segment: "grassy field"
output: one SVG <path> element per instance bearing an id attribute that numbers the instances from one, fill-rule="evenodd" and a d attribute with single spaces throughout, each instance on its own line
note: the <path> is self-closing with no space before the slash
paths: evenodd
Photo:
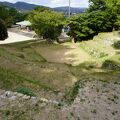
<path id="1" fill-rule="evenodd" d="M 6 45 L 1 45 L 0 50 L 0 84 L 1 82 L 0 87 L 2 89 L 12 90 L 14 91 L 17 89 L 21 87 L 26 87 L 32 90 L 37 94 L 49 97 L 49 92 L 47 91 L 51 91 L 56 94 L 57 91 L 63 91 L 68 88 L 72 86 L 77 80 L 75 76 L 72 75 L 70 69 L 69 65 L 64 64 L 60 63 L 55 63 L 49 62 L 44 58 L 42 57 L 40 53 L 36 51 L 36 49 L 37 47 L 50 46 L 45 44 L 47 43 L 37 41 L 33 41 L 31 42 L 27 42 L 17 43 Z M 57 50 L 57 46 L 59 50 L 60 49 L 58 45 L 53 45 L 50 47 L 54 46 Z M 46 91 L 45 94 L 43 94 L 44 92 L 42 91 Z"/>
<path id="2" fill-rule="evenodd" d="M 40 40 L 8 44 L 9 45 L 0 45 L 0 89 L 5 90 L 17 91 L 22 88 L 26 88 L 32 91 L 36 96 L 40 97 L 44 97 L 48 99 L 52 99 L 63 100 L 71 103 L 71 101 L 73 102 L 77 96 L 80 88 L 83 88 L 79 84 L 83 81 L 93 81 L 91 80 L 100 81 L 115 81 L 119 81 L 120 67 L 120 50 L 113 48 L 112 44 L 116 41 L 118 41 L 119 37 L 114 35 L 114 33 L 102 33 L 95 37 L 94 40 L 86 41 L 76 44 L 68 42 L 68 43 L 59 44 L 55 43 L 52 45 L 47 44 L 45 41 L 38 41 Z M 58 95 L 61 93 L 63 94 L 62 98 Z"/>
<path id="3" fill-rule="evenodd" d="M 111 44 L 109 44 L 114 38 L 116 42 L 117 37 L 112 34 L 114 33 L 107 33 L 105 34 L 103 33 L 94 38 L 94 40 L 87 41 L 80 43 L 75 44 L 71 43 L 65 43 L 61 45 L 57 44 L 49 45 L 45 42 L 35 41 L 30 41 L 18 43 L 15 43 L 7 45 L 1 45 L 0 48 L 0 62 L 1 76 L 0 76 L 3 83 L 4 84 L 0 84 L 1 88 L 3 88 L 3 86 L 7 86 L 7 84 L 11 84 L 7 87 L 5 88 L 11 87 L 12 89 L 16 89 L 17 87 L 17 82 L 22 85 L 34 88 L 35 84 L 39 87 L 37 88 L 49 89 L 53 91 L 56 91 L 63 90 L 72 86 L 77 80 L 76 76 L 75 76 L 71 73 L 72 69 L 80 67 L 80 69 L 85 68 L 100 68 L 101 67 L 105 60 L 111 60 L 119 64 L 120 60 L 120 56 L 118 52 L 119 50 L 114 49 Z M 15 80 L 14 85 L 12 80 L 9 82 L 4 83 L 5 81 L 4 79 L 8 80 L 9 77 Z M 111 39 L 108 40 L 108 44 L 107 43 L 105 44 L 107 36 L 111 36 Z M 7 78 L 3 77 L 2 78 L 2 74 L 7 77 Z M 22 77 L 25 80 L 21 80 Z M 77 67 L 71 67 L 73 66 L 71 65 L 75 66 Z M 98 42 L 97 40 L 98 37 Z"/>

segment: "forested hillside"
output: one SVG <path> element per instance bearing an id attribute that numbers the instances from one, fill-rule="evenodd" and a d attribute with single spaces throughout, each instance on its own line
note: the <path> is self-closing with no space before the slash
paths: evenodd
<path id="1" fill-rule="evenodd" d="M 17 2 L 13 4 L 14 3 L 4 2 L 0 2 L 1 5 L 6 5 L 10 7 L 16 8 L 17 10 L 24 11 L 29 11 L 34 9 L 35 7 L 40 6 L 42 5 L 28 4 L 30 3 L 21 2 Z M 50 8 L 56 11 L 65 13 L 68 12 L 68 7 L 66 6 L 67 7 L 62 7 Z M 71 6 L 71 12 L 74 13 L 80 13 L 84 12 L 86 8 L 72 8 Z M 47 6 L 42 6 L 45 7 Z"/>

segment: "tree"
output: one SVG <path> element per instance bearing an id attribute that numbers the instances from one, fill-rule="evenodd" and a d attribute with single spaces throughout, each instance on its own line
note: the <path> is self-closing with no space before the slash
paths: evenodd
<path id="1" fill-rule="evenodd" d="M 33 27 L 37 35 L 38 34 L 40 36 L 41 36 L 49 42 L 52 42 L 53 40 L 57 40 L 61 33 L 63 26 L 64 16 L 60 13 L 55 12 L 50 10 L 43 10 L 42 12 L 38 10 L 34 10 L 29 16 L 29 19 L 32 24 Z"/>
<path id="2" fill-rule="evenodd" d="M 111 15 L 105 12 L 95 11 L 94 12 L 86 13 L 84 13 L 75 17 L 75 16 L 70 19 L 69 21 L 70 31 L 68 32 L 68 36 L 69 35 L 74 38 L 75 42 L 78 41 L 87 40 L 93 38 L 93 36 L 98 34 L 100 32 L 111 32 L 113 28 L 112 25 L 111 17 L 112 17 Z"/>
<path id="3" fill-rule="evenodd" d="M 90 5 L 86 13 L 77 16 L 72 17 L 69 21 L 70 30 L 67 34 L 74 38 L 75 42 L 78 41 L 87 40 L 91 38 L 95 35 L 96 35 L 100 32 L 110 32 L 114 29 L 116 30 L 120 29 L 120 0 L 89 0 Z"/>
<path id="4" fill-rule="evenodd" d="M 104 11 L 109 9 L 110 10 L 116 12 L 114 11 L 119 12 L 120 12 L 120 8 L 119 10 L 120 4 L 120 0 L 89 0 L 89 6 L 88 10 L 89 12 L 96 11 Z"/>
<path id="5" fill-rule="evenodd" d="M 117 19 L 115 23 L 115 28 L 118 30 L 120 30 L 120 15 L 116 17 L 118 18 Z"/>
<path id="6" fill-rule="evenodd" d="M 118 28 L 118 26 L 116 26 L 117 19 L 118 17 L 116 16 L 120 15 L 120 8 L 119 10 L 120 6 L 120 0 L 89 0 L 89 5 L 88 12 L 99 11 L 104 11 L 112 16 L 111 18 L 112 22 L 111 20 L 113 28 L 117 30 Z"/>
<path id="7" fill-rule="evenodd" d="M 50 10 L 50 8 L 41 6 L 36 6 L 38 7 L 35 7 L 34 11 L 41 12 L 42 12 L 46 10 Z"/>
<path id="8" fill-rule="evenodd" d="M 7 28 L 6 28 L 4 23 L 3 20 L 0 19 L 0 40 L 4 40 L 8 37 Z"/>
<path id="9" fill-rule="evenodd" d="M 119 30 L 118 29 L 120 26 L 117 26 L 120 24 L 115 24 L 118 22 L 119 18 L 118 16 L 120 16 L 120 8 L 119 10 L 120 6 L 120 0 L 105 0 L 107 8 L 106 12 L 107 12 L 112 15 L 112 19 L 111 17 L 112 21 L 113 27 L 115 30 Z"/>
<path id="10" fill-rule="evenodd" d="M 108 10 L 113 13 L 116 14 L 120 14 L 120 8 L 119 10 L 120 6 L 120 0 L 105 0 L 106 5 Z"/>
<path id="11" fill-rule="evenodd" d="M 26 15 L 26 14 L 18 12 L 15 8 L 11 8 L 6 6 L 1 5 L 0 8 L 0 18 L 4 21 L 6 26 L 8 27 L 12 27 L 10 26 L 14 24 L 17 22 L 23 21 L 25 19 Z"/>
<path id="12" fill-rule="evenodd" d="M 12 25 L 13 21 L 13 19 L 11 15 L 10 17 L 9 10 L 6 6 L 1 5 L 0 8 L 0 18 L 4 21 L 6 26 L 9 27 Z"/>
<path id="13" fill-rule="evenodd" d="M 88 12 L 97 11 L 105 11 L 106 9 L 106 4 L 105 0 L 89 0 L 89 5 Z"/>
<path id="14" fill-rule="evenodd" d="M 27 15 L 28 14 L 18 12 L 15 8 L 9 8 L 9 14 L 13 19 L 13 24 L 16 24 L 18 22 L 25 20 L 25 19 Z"/>

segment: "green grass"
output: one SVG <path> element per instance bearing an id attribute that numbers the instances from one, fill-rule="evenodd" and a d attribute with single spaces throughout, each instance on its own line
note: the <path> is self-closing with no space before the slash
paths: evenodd
<path id="1" fill-rule="evenodd" d="M 73 103 L 75 99 L 79 92 L 79 89 L 83 88 L 84 84 L 84 81 L 80 81 L 82 80 L 78 81 L 77 81 L 73 87 L 72 87 L 70 91 L 65 94 L 65 97 L 64 97 L 68 104 L 69 104 Z"/>
<path id="2" fill-rule="evenodd" d="M 11 71 L 12 70 L 8 70 L 0 67 L 0 88 L 3 89 L 11 90 L 16 91 L 18 88 L 23 87 L 30 87 L 31 89 L 35 89 L 33 88 L 38 87 L 38 89 L 43 88 L 41 89 L 48 90 L 53 90 L 48 86 L 50 85 L 47 85 L 40 83 L 41 82 L 33 79 L 28 79 L 24 77 L 23 76 Z"/>
<path id="3" fill-rule="evenodd" d="M 109 55 L 96 49 L 91 47 L 84 43 L 82 43 L 81 42 L 80 47 L 84 50 L 90 55 L 95 58 L 102 58 L 107 56 Z"/>
<path id="4" fill-rule="evenodd" d="M 28 96 L 37 96 L 33 93 L 34 92 L 29 89 L 24 87 L 23 87 L 21 87 L 17 89 L 16 92 L 21 93 Z"/>
<path id="5" fill-rule="evenodd" d="M 8 57 L 8 59 L 13 59 L 17 61 L 21 61 L 19 60 L 25 61 L 42 62 L 46 62 L 46 60 L 39 54 L 35 51 L 33 44 L 36 44 L 33 42 L 34 43 L 30 42 L 26 41 L 28 42 L 13 43 L 8 45 L 4 45 L 4 46 L 0 48 L 0 55 L 6 57 Z"/>
<path id="6" fill-rule="evenodd" d="M 71 75 L 67 72 L 69 68 L 68 66 L 64 64 L 54 63 L 49 63 L 33 48 L 43 46 L 49 45 L 45 43 L 37 41 L 28 41 L 26 42 L 14 43 L 7 45 L 1 45 L 0 48 L 0 87 L 1 89 L 14 90 L 23 86 L 24 87 L 30 88 L 30 89 L 38 91 L 37 89 L 39 89 L 39 91 L 42 89 L 49 91 L 56 91 L 63 90 L 72 85 L 73 85 Z M 57 49 L 58 45 L 55 44 L 55 49 Z"/>
<path id="7" fill-rule="evenodd" d="M 101 64 L 105 63 L 104 67 L 108 67 L 110 62 L 105 60 L 109 60 L 112 61 L 112 65 L 114 62 L 117 66 L 118 65 L 120 64 L 120 54 L 118 53 L 113 56 L 109 56 L 101 47 L 101 45 L 97 46 L 100 48 L 92 47 L 89 43 L 89 41 L 83 42 L 85 43 L 80 43 L 80 47 L 87 53 L 91 55 L 93 59 L 93 61 L 89 61 L 73 67 L 72 65 L 65 64 L 61 63 L 57 63 L 47 62 L 35 48 L 50 46 L 44 42 L 36 41 L 28 41 L 26 42 L 14 43 L 7 45 L 0 45 L 0 89 L 7 90 L 16 91 L 23 94 L 31 96 L 44 97 L 48 99 L 52 99 L 55 98 L 56 100 L 60 99 L 57 93 L 61 92 L 61 93 L 65 94 L 64 98 L 62 97 L 63 102 L 64 104 L 64 99 L 67 103 L 72 104 L 79 92 L 79 89 L 81 89 L 85 86 L 85 82 L 88 81 L 102 81 L 103 83 L 107 83 L 112 80 L 116 83 L 114 84 L 119 84 L 120 71 L 115 69 L 111 71 L 107 70 L 103 70 L 103 72 L 99 66 L 99 71 L 94 71 L 93 69 L 95 68 L 95 70 L 98 63 L 101 62 Z M 1 112 L 4 116 L 6 120 L 10 116 L 12 116 L 11 120 L 30 120 L 30 116 L 27 116 L 24 111 L 29 114 L 28 111 L 33 112 L 34 108 L 30 108 L 30 106 L 29 105 L 27 110 L 23 109 L 23 111 L 18 108 L 20 110 L 12 111 L 8 108 L 8 110 L 0 110 L 0 114 Z M 52 45 L 51 45 L 53 50 L 59 50 L 67 46 L 62 46 L 62 44 L 59 46 L 58 44 L 54 44 Z M 101 34 L 100 39 L 104 38 Z M 71 43 L 67 43 L 68 47 Z M 113 97 L 117 99 L 117 95 Z M 84 102 L 84 99 L 80 98 L 82 99 L 80 100 Z M 95 109 L 92 112 L 96 113 Z M 58 106 L 62 106 L 61 104 Z M 94 43 L 94 41 L 91 42 Z M 25 108 L 27 108 L 26 105 Z M 70 115 L 73 116 L 73 114 Z M 103 48 L 106 49 L 108 48 Z M 37 109 L 40 110 L 42 109 Z"/>
<path id="8" fill-rule="evenodd" d="M 106 60 L 110 60 L 115 61 L 118 65 L 120 60 L 118 53 L 114 56 L 110 56 L 100 48 L 96 49 L 90 45 L 95 42 L 95 45 L 97 40 L 93 41 L 87 41 L 80 43 L 80 46 L 84 51 L 92 56 L 93 61 L 89 61 L 81 64 L 75 67 L 73 67 L 69 65 L 61 63 L 56 63 L 48 62 L 44 59 L 39 51 L 39 49 L 35 49 L 41 47 L 46 47 L 46 45 L 50 49 L 56 50 L 66 48 L 71 45 L 70 41 L 66 46 L 61 44 L 62 45 L 55 44 L 51 45 L 51 47 L 44 41 L 27 41 L 18 43 L 14 43 L 7 45 L 0 45 L 0 88 L 3 89 L 11 89 L 15 90 L 19 88 L 24 87 L 33 91 L 39 89 L 39 91 L 42 89 L 46 90 L 57 91 L 63 91 L 74 85 L 74 82 L 80 78 L 84 73 L 81 69 L 86 69 L 88 73 L 87 74 L 87 75 L 92 72 L 92 67 L 93 69 L 100 68 L 101 67 L 97 67 L 100 62 L 101 66 Z M 100 37 L 98 38 L 103 39 L 105 37 L 105 33 L 103 36 L 102 34 L 98 36 Z M 97 46 L 101 48 L 101 45 Z M 100 39 L 99 42 L 101 43 Z"/>

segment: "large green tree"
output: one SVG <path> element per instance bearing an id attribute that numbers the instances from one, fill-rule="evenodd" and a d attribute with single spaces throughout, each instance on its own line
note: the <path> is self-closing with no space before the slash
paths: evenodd
<path id="1" fill-rule="evenodd" d="M 0 40 L 5 40 L 8 36 L 7 29 L 5 25 L 3 20 L 0 19 Z"/>
<path id="2" fill-rule="evenodd" d="M 14 23 L 22 21 L 26 18 L 26 14 L 25 13 L 21 13 L 14 8 L 11 8 L 7 6 L 0 5 L 0 17 L 5 23 L 7 27 L 11 27 L 11 25 L 16 24 Z"/>
<path id="3" fill-rule="evenodd" d="M 106 4 L 105 0 L 89 0 L 89 5 L 88 12 L 97 11 L 104 11 L 106 8 Z"/>
<path id="4" fill-rule="evenodd" d="M 29 19 L 32 24 L 33 27 L 36 33 L 40 36 L 41 36 L 49 42 L 52 42 L 53 40 L 57 40 L 61 33 L 63 26 L 64 16 L 60 13 L 55 12 L 50 10 L 42 10 L 42 12 L 39 8 L 38 10 L 33 10 L 31 14 L 29 15 Z"/>
<path id="5" fill-rule="evenodd" d="M 119 10 L 120 6 L 120 0 L 89 0 L 89 6 L 88 10 L 89 12 L 96 11 L 103 11 L 110 10 L 111 12 L 120 13 L 120 8 Z"/>
<path id="6" fill-rule="evenodd" d="M 108 10 L 111 10 L 109 11 L 116 14 L 120 14 L 120 0 L 105 0 L 106 6 Z"/>
<path id="7" fill-rule="evenodd" d="M 79 41 L 86 40 L 91 38 L 95 35 L 96 35 L 100 32 L 108 32 L 112 31 L 113 27 L 112 29 L 112 24 L 111 20 L 112 16 L 109 14 L 105 12 L 96 11 L 92 11 L 94 12 L 86 13 L 82 14 L 75 17 L 75 16 L 71 18 L 69 22 L 70 30 L 68 33 L 68 35 L 69 35 L 74 38 L 75 41 Z"/>
<path id="8" fill-rule="evenodd" d="M 14 8 L 9 8 L 9 14 L 12 18 L 13 21 L 12 21 L 14 25 L 17 21 L 18 22 L 25 20 L 25 19 L 27 15 L 28 14 L 22 13 L 18 11 Z"/>
<path id="9" fill-rule="evenodd" d="M 120 25 L 115 23 L 119 20 L 119 17 L 117 16 L 120 16 L 120 0 L 105 0 L 107 8 L 106 11 L 107 12 L 112 15 L 112 19 L 111 17 L 112 20 L 113 28 L 117 30 L 118 30 L 119 26 Z"/>
<path id="10" fill-rule="evenodd" d="M 117 29 L 120 27 L 116 25 L 119 25 L 115 23 L 119 20 L 117 20 L 119 15 L 120 15 L 120 8 L 119 10 L 120 6 L 120 0 L 89 0 L 90 5 L 89 3 L 89 5 L 88 12 L 97 11 L 104 11 L 111 15 L 112 16 L 111 20 L 112 19 L 111 23 L 112 21 L 113 28 Z"/>
<path id="11" fill-rule="evenodd" d="M 4 21 L 6 26 L 9 27 L 12 25 L 13 19 L 11 15 L 9 13 L 9 9 L 5 6 L 1 5 L 0 8 L 0 18 Z"/>
<path id="12" fill-rule="evenodd" d="M 77 41 L 86 40 L 91 38 L 95 35 L 96 35 L 100 32 L 109 32 L 113 30 L 113 29 L 117 30 L 120 29 L 120 0 L 89 0 L 89 7 L 87 11 L 87 12 L 75 17 L 74 15 L 69 21 L 70 30 L 68 34 L 72 37 L 73 37 L 75 41 Z"/>

